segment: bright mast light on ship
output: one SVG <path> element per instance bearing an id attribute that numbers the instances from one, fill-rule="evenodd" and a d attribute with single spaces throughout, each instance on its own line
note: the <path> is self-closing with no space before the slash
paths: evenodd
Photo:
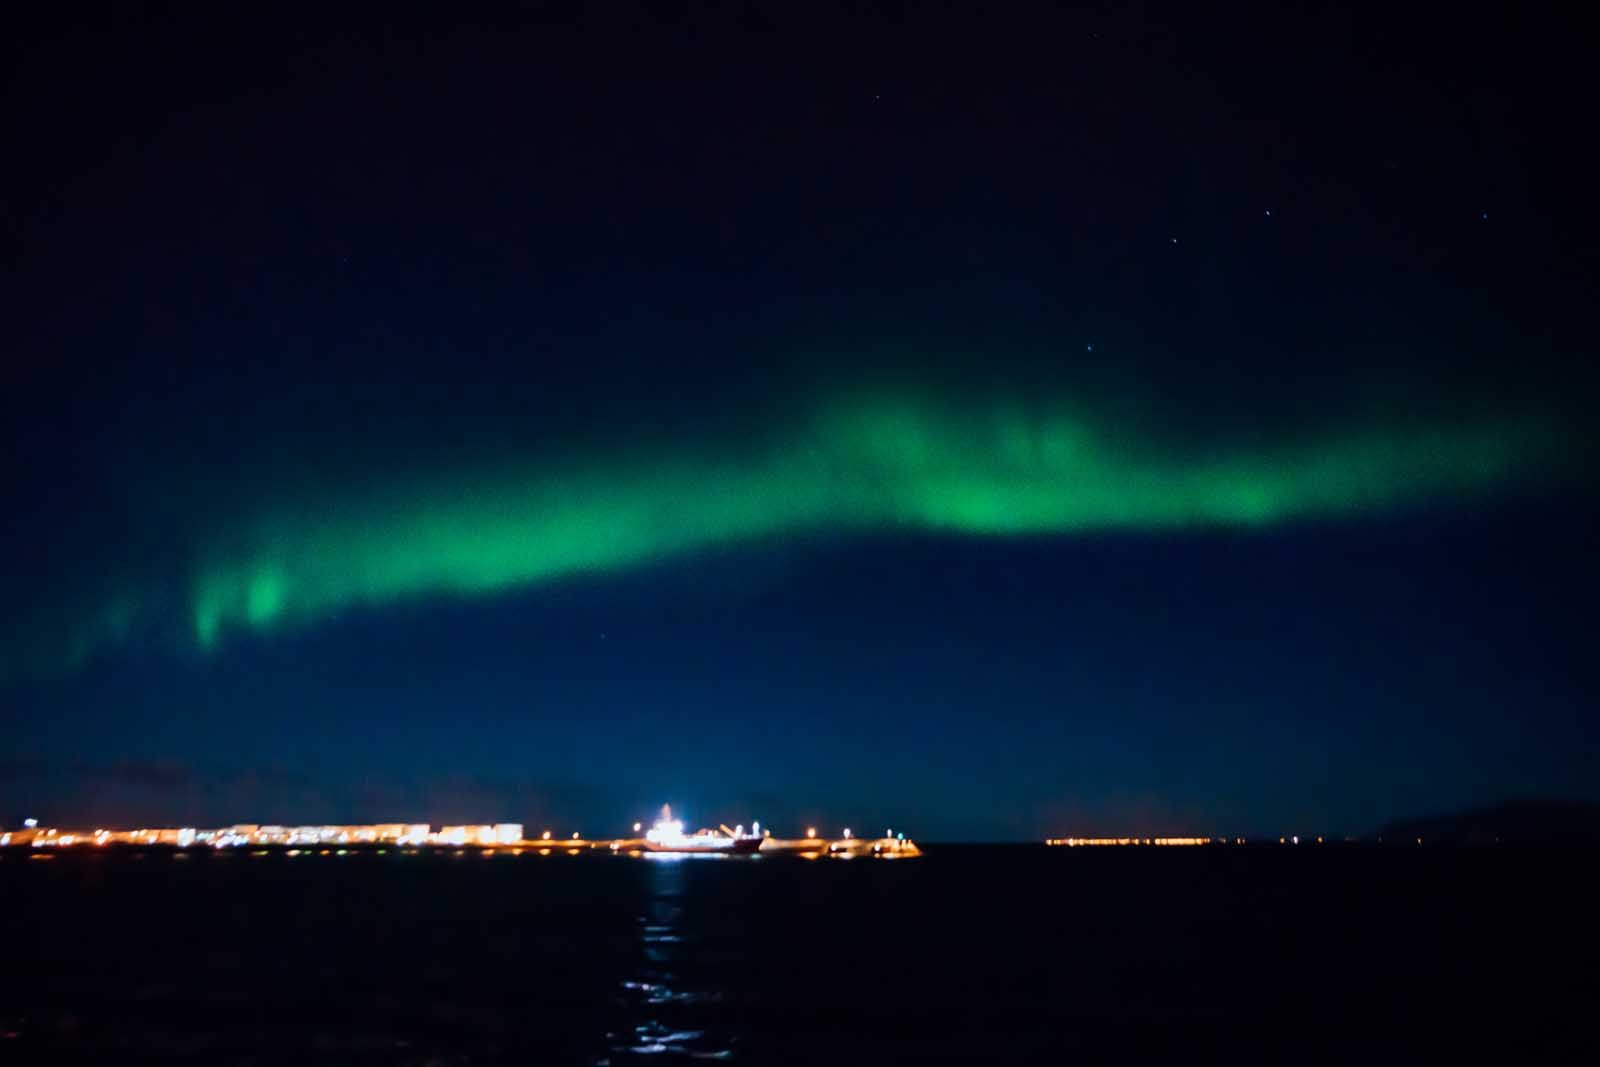
<path id="1" fill-rule="evenodd" d="M 683 845 L 688 841 L 683 832 L 683 820 L 672 818 L 670 805 L 663 805 L 660 817 L 645 834 L 646 841 L 656 844 L 674 846 Z"/>

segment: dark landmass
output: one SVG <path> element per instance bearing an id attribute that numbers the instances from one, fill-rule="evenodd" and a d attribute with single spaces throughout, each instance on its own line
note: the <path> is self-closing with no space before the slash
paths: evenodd
<path id="1" fill-rule="evenodd" d="M 1569 801 L 1527 800 L 1510 802 L 1491 808 L 1448 814 L 1393 820 L 1376 833 L 1383 841 L 1401 841 L 1421 838 L 1427 843 L 1487 844 L 1500 843 L 1600 843 L 1600 805 Z"/>

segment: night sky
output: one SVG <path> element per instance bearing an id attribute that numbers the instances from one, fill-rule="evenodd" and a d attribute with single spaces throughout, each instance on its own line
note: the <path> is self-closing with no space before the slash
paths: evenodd
<path id="1" fill-rule="evenodd" d="M 1106 832 L 1367 833 L 1389 817 L 1541 796 L 1600 800 L 1595 628 L 1594 217 L 1584 36 L 1550 14 L 1264 6 L 1216 21 L 1187 6 L 1098 5 L 1025 16 L 919 3 L 882 7 L 543 4 L 216 11 L 190 5 L 34 11 L 5 34 L 0 216 L 6 352 L 1 409 L 0 819 L 108 825 L 471 819 L 612 835 L 669 800 L 695 823 L 893 827 L 936 841 Z"/>

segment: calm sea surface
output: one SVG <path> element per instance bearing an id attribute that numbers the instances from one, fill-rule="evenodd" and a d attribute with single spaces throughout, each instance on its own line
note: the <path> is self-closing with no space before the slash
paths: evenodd
<path id="1" fill-rule="evenodd" d="M 1373 1059 L 1494 1055 L 1508 1062 L 1594 1062 L 1600 1047 L 1600 927 L 1590 851 L 1379 847 L 1150 849 L 933 846 L 917 861 L 806 861 L 795 858 L 643 860 L 597 854 L 270 855 L 76 854 L 39 862 L 13 851 L 0 858 L 0 1062 L 202 1062 L 323 1064 L 1057 1062 L 1076 1059 L 1171 1062 L 1220 1053 L 1236 1060 Z"/>

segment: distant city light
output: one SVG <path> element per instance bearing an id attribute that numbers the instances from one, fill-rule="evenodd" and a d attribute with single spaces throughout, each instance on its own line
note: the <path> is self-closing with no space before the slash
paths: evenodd
<path id="1" fill-rule="evenodd" d="M 808 827 L 806 831 L 806 839 L 816 839 L 816 831 L 814 827 Z"/>
<path id="2" fill-rule="evenodd" d="M 850 828 L 844 828 L 842 834 L 843 838 L 848 839 L 852 838 L 852 832 Z"/>
<path id="3" fill-rule="evenodd" d="M 632 828 L 635 833 L 641 832 L 642 828 L 642 824 L 639 822 L 635 822 Z"/>
<path id="4" fill-rule="evenodd" d="M 26 818 L 24 822 L 25 828 L 35 828 L 38 826 L 38 822 L 36 818 Z"/>

